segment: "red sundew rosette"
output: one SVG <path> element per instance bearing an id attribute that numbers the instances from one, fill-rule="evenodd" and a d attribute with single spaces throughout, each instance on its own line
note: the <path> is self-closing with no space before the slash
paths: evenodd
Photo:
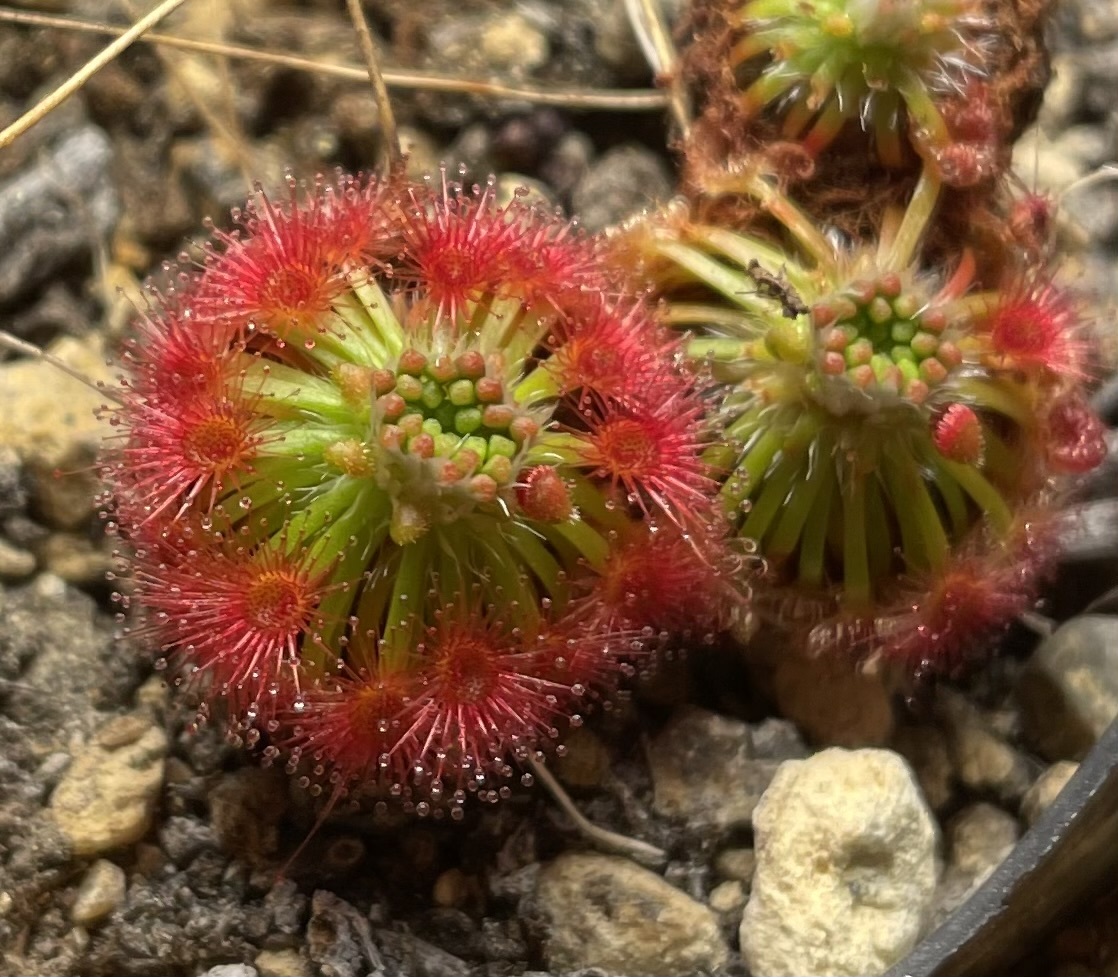
<path id="1" fill-rule="evenodd" d="M 464 191 L 444 178 L 439 185 L 340 179 L 275 203 L 259 192 L 232 232 L 216 232 L 200 274 L 165 307 L 149 310 L 129 354 L 129 392 L 116 416 L 122 444 L 106 467 L 122 535 L 139 543 L 137 602 L 148 608 L 148 634 L 198 678 L 192 684 L 208 706 L 222 701 L 241 730 L 264 721 L 275 742 L 318 758 L 322 780 L 376 782 L 392 792 L 442 796 L 444 782 L 459 790 L 497 791 L 518 763 L 554 741 L 590 695 L 608 695 L 637 653 L 639 608 L 623 620 L 572 618 L 578 597 L 593 592 L 619 539 L 651 537 L 652 521 L 677 528 L 700 560 L 722 533 L 702 452 L 706 436 L 699 385 L 680 371 L 678 350 L 649 312 L 601 263 L 599 246 L 562 219 L 517 199 L 498 207 L 491 186 Z M 590 678 L 562 666 L 584 645 L 606 650 Z M 327 744 L 334 720 L 352 732 Z M 477 691 L 466 704 L 467 672 Z"/>
<path id="2" fill-rule="evenodd" d="M 850 243 L 823 234 L 769 174 L 739 167 L 723 174 L 722 193 L 738 193 L 782 226 L 785 239 L 731 226 L 680 209 L 642 220 L 618 234 L 619 263 L 642 266 L 663 306 L 663 321 L 693 333 L 686 349 L 712 379 L 711 401 L 720 436 L 704 457 L 719 473 L 724 514 L 742 540 L 753 540 L 768 572 L 753 588 L 755 609 L 801 633 L 807 653 L 840 652 L 899 663 L 901 670 L 959 672 L 964 656 L 1036 598 L 1035 558 L 1013 542 L 1021 511 L 1038 525 L 1051 518 L 1073 484 L 1067 478 L 1096 466 L 1106 452 L 1102 426 L 1084 399 L 1090 350 L 1074 300 L 1055 284 L 1053 272 L 1025 253 L 984 267 L 966 247 L 954 259 L 929 261 L 922 239 L 940 196 L 942 180 L 927 167 L 905 209 L 886 211 L 877 239 Z M 960 600 L 960 587 L 986 573 L 992 584 L 989 619 Z M 897 637 L 910 624 L 922 637 Z"/>

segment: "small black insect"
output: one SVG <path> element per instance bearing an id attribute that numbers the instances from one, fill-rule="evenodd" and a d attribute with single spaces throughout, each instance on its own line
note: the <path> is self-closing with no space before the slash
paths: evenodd
<path id="1" fill-rule="evenodd" d="M 808 307 L 785 277 L 783 272 L 774 275 L 763 268 L 757 259 L 751 259 L 746 268 L 747 273 L 757 286 L 756 294 L 780 301 L 784 317 L 794 319 L 809 312 Z"/>

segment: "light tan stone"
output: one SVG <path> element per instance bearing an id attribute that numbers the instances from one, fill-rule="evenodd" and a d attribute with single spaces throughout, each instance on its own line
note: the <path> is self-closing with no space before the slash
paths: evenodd
<path id="1" fill-rule="evenodd" d="M 905 955 L 920 937 L 931 908 L 937 875 L 935 823 L 918 789 L 910 767 L 896 754 L 882 749 L 849 751 L 838 748 L 784 763 L 754 813 L 756 868 L 740 931 L 742 955 L 755 977 L 814 974 L 844 977 L 882 973 Z"/>
<path id="2" fill-rule="evenodd" d="M 123 732 L 117 733 L 131 717 L 122 717 L 101 730 L 107 745 L 96 739 L 77 754 L 50 799 L 49 810 L 59 828 L 70 843 L 76 855 L 85 856 L 100 854 L 138 841 L 148 830 L 163 779 L 164 761 L 168 744 L 165 732 L 149 722 L 131 732 L 125 743 Z"/>
<path id="3" fill-rule="evenodd" d="M 564 854 L 541 870 L 537 891 L 537 903 L 550 924 L 544 950 L 548 969 L 558 972 L 594 967 L 613 973 L 670 977 L 681 974 L 718 972 L 728 962 L 729 952 L 714 912 L 653 873 L 621 857 L 584 853 Z"/>

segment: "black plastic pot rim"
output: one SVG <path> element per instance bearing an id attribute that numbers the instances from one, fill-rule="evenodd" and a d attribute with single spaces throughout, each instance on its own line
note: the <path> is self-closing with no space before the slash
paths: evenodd
<path id="1" fill-rule="evenodd" d="M 973 895 L 884 977 L 968 977 L 1015 972 L 1015 965 L 1108 880 L 1113 881 L 1118 863 L 1118 718 L 1101 737 L 1052 805 L 1022 838 L 1009 855 Z"/>

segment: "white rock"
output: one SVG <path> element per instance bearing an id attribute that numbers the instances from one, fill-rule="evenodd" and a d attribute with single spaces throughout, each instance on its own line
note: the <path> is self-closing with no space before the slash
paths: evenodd
<path id="1" fill-rule="evenodd" d="M 728 963 L 729 951 L 721 933 L 717 916 L 709 909 L 653 873 L 623 858 L 589 853 L 572 853 L 562 855 L 540 871 L 536 896 L 537 904 L 550 926 L 544 949 L 547 968 L 555 973 L 592 967 L 617 974 L 670 975 L 718 972 Z"/>
<path id="2" fill-rule="evenodd" d="M 937 872 L 935 824 L 908 765 L 894 752 L 874 749 L 851 751 L 835 748 L 783 765 L 753 814 L 757 866 L 740 930 L 742 954 L 754 977 L 785 975 L 865 975 L 882 973 L 907 953 L 922 933 L 934 896 Z"/>

